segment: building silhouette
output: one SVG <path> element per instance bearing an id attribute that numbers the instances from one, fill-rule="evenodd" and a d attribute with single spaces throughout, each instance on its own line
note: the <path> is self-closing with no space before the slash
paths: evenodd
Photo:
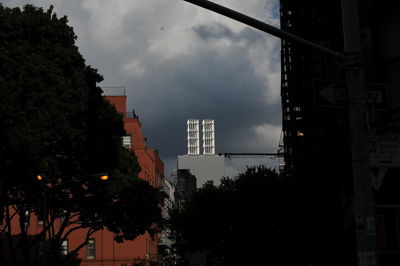
<path id="1" fill-rule="evenodd" d="M 309 234 L 320 235 L 322 250 L 316 245 L 314 250 L 306 254 L 312 258 L 323 257 L 338 265 L 356 265 L 354 208 L 349 123 L 346 78 L 346 70 L 343 65 L 321 54 L 297 44 L 282 39 L 281 58 L 281 81 L 283 144 L 285 165 L 284 170 L 288 176 L 309 183 L 312 193 L 329 198 L 330 206 L 322 204 L 319 210 L 330 209 L 332 222 L 324 224 L 331 227 L 316 229 Z M 363 54 L 363 65 L 365 72 L 367 111 L 365 117 L 368 127 L 370 144 L 389 145 L 399 148 L 400 138 L 400 42 L 398 31 L 400 26 L 399 5 L 393 1 L 372 1 L 358 1 L 360 29 L 361 36 L 353 36 L 361 39 Z M 395 163 L 394 157 L 399 157 L 400 153 L 392 151 L 390 155 L 386 150 L 378 155 L 391 157 L 388 164 L 371 164 L 371 175 L 374 182 L 374 194 L 379 265 L 400 265 L 399 205 L 400 198 L 396 188 L 399 184 L 398 175 L 400 165 Z M 341 0 L 316 1 L 280 0 L 281 28 L 313 42 L 339 52 L 344 51 Z M 314 197 L 315 204 L 322 199 Z M 336 232 L 336 236 L 328 232 Z"/>
<path id="2" fill-rule="evenodd" d="M 173 252 L 173 244 L 174 244 L 173 240 L 170 236 L 171 232 L 169 228 L 163 228 L 159 235 L 158 248 L 158 252 L 159 256 L 158 257 L 160 261 L 168 260 L 172 256 Z M 169 211 L 174 208 L 175 204 L 175 186 L 168 181 L 167 179 L 163 179 L 163 183 L 162 190 L 165 194 L 164 202 L 162 208 L 162 215 L 164 219 L 169 219 Z"/>
<path id="3" fill-rule="evenodd" d="M 175 204 L 178 208 L 182 207 L 184 203 L 190 200 L 193 194 L 196 190 L 196 177 L 192 174 L 191 173 L 189 169 L 177 169 L 172 172 L 172 178 L 176 181 L 175 185 L 174 194 Z"/>

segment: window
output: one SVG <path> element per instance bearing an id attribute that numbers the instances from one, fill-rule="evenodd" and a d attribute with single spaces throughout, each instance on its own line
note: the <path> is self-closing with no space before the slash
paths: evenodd
<path id="1" fill-rule="evenodd" d="M 30 220 L 30 214 L 29 210 L 23 210 L 23 214 L 20 218 L 23 222 L 25 230 L 29 229 L 28 228 L 28 227 Z"/>
<path id="2" fill-rule="evenodd" d="M 95 239 L 90 239 L 88 240 L 87 249 L 87 259 L 95 259 Z"/>
<path id="3" fill-rule="evenodd" d="M 68 255 L 68 240 L 64 240 L 61 245 L 60 252 L 59 254 L 62 256 L 64 256 Z"/>
<path id="4" fill-rule="evenodd" d="M 130 147 L 131 149 L 131 136 L 123 136 L 122 139 L 123 145 L 124 147 L 129 149 Z"/>
<path id="5" fill-rule="evenodd" d="M 38 244 L 38 251 L 37 249 L 38 253 L 38 257 L 40 258 L 43 257 L 44 247 L 44 242 L 42 241 L 41 240 Z"/>
<path id="6" fill-rule="evenodd" d="M 65 210 L 63 210 L 63 215 L 60 216 L 60 224 L 62 225 L 64 223 L 66 216 L 67 211 Z"/>

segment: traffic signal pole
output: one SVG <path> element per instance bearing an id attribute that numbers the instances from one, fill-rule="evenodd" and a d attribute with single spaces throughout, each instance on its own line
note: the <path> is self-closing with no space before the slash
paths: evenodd
<path id="1" fill-rule="evenodd" d="M 354 203 L 355 221 L 356 229 L 358 266 L 377 266 L 375 218 L 373 204 L 373 194 L 371 182 L 371 171 L 369 159 L 369 144 L 367 122 L 367 114 L 365 94 L 365 84 L 361 43 L 357 0 L 342 0 L 342 11 L 344 42 L 345 56 L 343 64 L 347 67 L 347 78 L 349 101 L 350 104 L 349 108 L 350 138 L 352 157 L 353 191 L 354 195 L 353 199 Z"/>
<path id="2" fill-rule="evenodd" d="M 353 192 L 354 212 L 356 229 L 358 266 L 377 266 L 375 221 L 373 205 L 373 198 L 370 175 L 368 131 L 366 117 L 365 84 L 362 63 L 362 56 L 359 27 L 358 14 L 358 6 L 356 0 L 342 0 L 342 10 L 344 37 L 344 45 L 345 49 L 344 53 L 337 52 L 302 38 L 294 34 L 287 32 L 235 11 L 209 1 L 203 0 L 183 0 L 185 1 L 212 11 L 240 22 L 264 32 L 285 40 L 302 45 L 340 62 L 346 69 L 349 100 L 350 104 L 349 109 L 349 119 L 353 184 L 354 188 Z"/>
<path id="3" fill-rule="evenodd" d="M 214 12 L 230 18 L 269 34 L 282 39 L 301 44 L 314 50 L 316 50 L 337 60 L 341 61 L 343 57 L 340 53 L 319 45 L 315 43 L 302 38 L 294 34 L 287 32 L 258 20 L 233 10 L 217 4 L 210 1 L 204 0 L 182 0 L 204 8 L 205 8 Z"/>

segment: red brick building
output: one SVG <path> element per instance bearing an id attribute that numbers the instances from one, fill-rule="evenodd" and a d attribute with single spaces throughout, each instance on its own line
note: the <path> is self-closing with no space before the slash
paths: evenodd
<path id="1" fill-rule="evenodd" d="M 103 230 L 94 234 L 95 255 L 92 259 L 87 253 L 88 247 L 81 250 L 78 257 L 82 259 L 81 265 L 120 265 L 124 264 L 129 265 L 133 263 L 144 262 L 148 263 L 157 259 L 157 244 L 158 240 L 156 235 L 151 236 L 148 232 L 132 241 L 126 241 L 120 244 L 113 240 L 113 233 Z M 154 187 L 160 187 L 164 176 L 164 165 L 159 156 L 157 151 L 152 149 L 147 146 L 146 140 L 141 131 L 141 124 L 138 117 L 132 112 L 126 112 L 126 95 L 120 96 L 106 96 L 106 99 L 112 103 L 119 112 L 123 114 L 124 127 L 127 134 L 124 138 L 124 145 L 128 148 L 134 150 L 141 168 L 141 172 L 139 174 L 139 178 L 146 180 Z M 76 235 L 71 238 L 71 245 L 77 245 L 80 241 Z"/>
<path id="2" fill-rule="evenodd" d="M 157 150 L 153 150 L 147 146 L 146 139 L 141 132 L 141 124 L 138 117 L 134 112 L 126 112 L 126 96 L 106 96 L 106 99 L 112 103 L 119 112 L 123 114 L 124 128 L 128 135 L 123 139 L 125 140 L 124 144 L 134 151 L 138 159 L 138 161 L 142 170 L 139 175 L 139 177 L 147 181 L 155 187 L 160 187 L 162 184 L 161 179 L 164 175 L 164 165 L 160 158 L 159 158 Z"/>
<path id="3" fill-rule="evenodd" d="M 80 265 L 96 265 L 109 266 L 131 265 L 135 263 L 139 265 L 149 265 L 150 262 L 155 262 L 158 254 L 157 246 L 158 242 L 158 236 L 146 233 L 131 241 L 125 241 L 121 244 L 114 241 L 114 237 L 113 233 L 106 230 L 102 230 L 95 233 L 89 244 L 78 253 L 78 258 L 82 260 Z M 157 153 L 157 151 L 152 149 L 147 146 L 146 140 L 141 131 L 141 124 L 138 117 L 134 112 L 126 112 L 126 98 L 125 94 L 120 96 L 106 96 L 105 98 L 114 105 L 118 112 L 123 114 L 124 127 L 127 134 L 123 139 L 123 144 L 129 149 L 134 150 L 141 168 L 141 172 L 139 174 L 139 178 L 146 180 L 153 186 L 159 188 L 162 184 L 162 179 L 164 176 L 164 165 Z M 83 241 L 84 232 L 76 232 L 69 240 L 72 249 Z"/>
<path id="4" fill-rule="evenodd" d="M 114 242 L 114 234 L 107 230 L 101 230 L 94 233 L 89 239 L 89 243 L 78 251 L 74 265 L 78 264 L 83 265 L 115 266 L 146 265 L 156 261 L 158 256 L 158 236 L 155 234 L 146 233 L 131 241 L 125 241 L 121 243 Z M 119 112 L 123 114 L 124 127 L 127 135 L 123 137 L 123 143 L 125 147 L 134 151 L 137 157 L 141 170 L 139 174 L 139 178 L 146 180 L 154 187 L 158 188 L 162 186 L 164 174 L 164 165 L 159 156 L 157 150 L 150 149 L 147 145 L 146 140 L 141 131 L 141 124 L 137 116 L 133 113 L 126 113 L 126 95 L 121 96 L 106 96 L 106 99 L 112 103 Z M 63 244 L 61 253 L 69 253 L 85 241 L 86 230 L 81 229 L 72 233 Z M 43 229 L 41 224 L 35 216 L 31 215 L 28 230 L 28 235 L 37 235 L 41 233 Z M 0 249 L 0 264 L 4 262 L 8 261 L 9 254 L 8 250 Z M 19 219 L 15 218 L 12 221 L 14 227 L 13 235 L 19 235 Z M 33 255 L 34 259 L 38 258 L 39 250 L 32 250 L 37 255 Z M 0 248 L 2 244 L 0 240 Z M 0 230 L 2 226 L 0 223 Z"/>
<path id="5" fill-rule="evenodd" d="M 158 250 L 157 251 L 158 236 L 146 233 L 131 241 L 125 241 L 121 244 L 114 241 L 114 236 L 112 232 L 105 230 L 101 230 L 94 234 L 89 244 L 78 252 L 78 258 L 82 260 L 80 265 L 96 265 L 109 266 L 131 265 L 136 263 L 139 265 L 147 265 L 157 260 Z M 164 164 L 158 155 L 157 151 L 152 149 L 147 146 L 146 140 L 141 131 L 141 124 L 138 117 L 134 112 L 126 112 L 126 105 L 127 95 L 120 95 L 118 96 L 106 96 L 105 98 L 114 105 L 117 111 L 123 114 L 124 127 L 127 134 L 123 139 L 123 143 L 128 149 L 132 149 L 136 154 L 141 170 L 139 174 L 139 178 L 146 180 L 153 186 L 159 188 L 162 184 L 162 179 L 164 176 Z M 84 232 L 78 232 L 70 237 L 68 245 L 72 248 L 83 242 Z"/>

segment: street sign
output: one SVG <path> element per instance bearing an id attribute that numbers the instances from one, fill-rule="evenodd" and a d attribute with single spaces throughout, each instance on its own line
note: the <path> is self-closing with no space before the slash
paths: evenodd
<path id="1" fill-rule="evenodd" d="M 384 168 L 380 168 L 374 169 L 374 172 L 371 168 L 371 183 L 372 185 L 375 189 L 377 191 L 379 190 L 388 171 L 388 168 L 386 167 L 382 167 Z"/>
<path id="2" fill-rule="evenodd" d="M 369 154 L 371 167 L 384 167 L 393 168 L 400 167 L 400 142 L 378 141 L 374 142 L 370 143 L 370 150 Z"/>
<path id="3" fill-rule="evenodd" d="M 207 257 L 205 252 L 197 252 L 195 253 L 187 253 L 187 257 L 188 257 L 190 261 L 189 265 L 192 266 L 206 266 L 207 264 Z"/>
<path id="4" fill-rule="evenodd" d="M 344 108 L 349 106 L 348 94 L 347 83 L 343 81 L 329 81 L 315 80 L 314 83 L 314 101 L 315 105 L 323 107 L 331 107 Z M 387 88 L 382 84 L 365 83 L 366 102 L 374 105 L 376 109 L 381 110 L 387 109 Z"/>

